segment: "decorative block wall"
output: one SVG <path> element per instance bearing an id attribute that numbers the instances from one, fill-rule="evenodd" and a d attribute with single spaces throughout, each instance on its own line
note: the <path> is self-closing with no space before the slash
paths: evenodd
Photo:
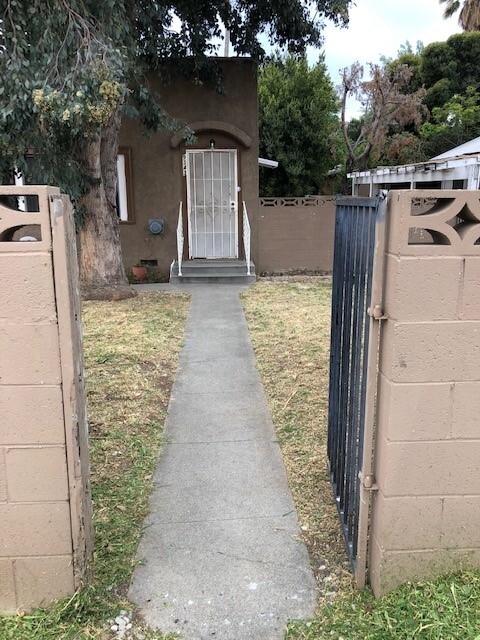
<path id="1" fill-rule="evenodd" d="M 51 187 L 0 187 L 0 540 L 0 613 L 7 614 L 48 603 L 53 599 L 74 593 L 85 579 L 91 548 L 91 523 L 88 460 L 77 265 L 72 210 L 68 199 Z"/>
<path id="2" fill-rule="evenodd" d="M 257 273 L 267 272 L 312 271 L 332 271 L 333 259 L 335 223 L 335 196 L 311 196 L 304 198 L 260 198 L 259 217 L 258 223 L 259 247 Z"/>
<path id="3" fill-rule="evenodd" d="M 408 580 L 428 579 L 453 570 L 480 566 L 480 191 L 395 191 L 390 193 L 385 263 L 384 311 L 387 317 L 381 329 L 375 453 L 375 476 L 378 487 L 374 497 L 370 538 L 370 580 L 376 595 L 380 595 Z"/>

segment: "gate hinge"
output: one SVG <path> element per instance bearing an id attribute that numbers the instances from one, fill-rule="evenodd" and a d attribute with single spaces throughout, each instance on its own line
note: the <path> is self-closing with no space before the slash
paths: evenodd
<path id="1" fill-rule="evenodd" d="M 183 176 L 185 177 L 187 173 L 187 163 L 186 154 L 183 154 L 182 157 L 182 168 Z"/>
<path id="2" fill-rule="evenodd" d="M 376 491 L 378 490 L 378 486 L 375 481 L 375 477 L 372 475 L 368 475 L 364 477 L 363 477 L 361 473 L 359 473 L 360 479 L 362 483 L 363 488 L 367 491 Z"/>
<path id="3" fill-rule="evenodd" d="M 380 305 L 376 305 L 372 307 L 369 307 L 367 310 L 368 315 L 375 320 L 384 320 L 388 318 L 385 314 L 381 306 Z"/>

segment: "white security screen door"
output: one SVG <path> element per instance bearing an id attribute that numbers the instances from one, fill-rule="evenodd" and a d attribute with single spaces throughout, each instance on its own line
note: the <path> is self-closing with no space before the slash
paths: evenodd
<path id="1" fill-rule="evenodd" d="M 238 258 L 238 240 L 237 154 L 236 150 L 186 150 L 186 170 L 190 258 Z"/>

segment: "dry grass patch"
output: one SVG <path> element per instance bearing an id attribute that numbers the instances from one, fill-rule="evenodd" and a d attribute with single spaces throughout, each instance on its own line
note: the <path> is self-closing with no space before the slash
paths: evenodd
<path id="1" fill-rule="evenodd" d="M 152 474 L 163 437 L 163 427 L 183 336 L 183 330 L 188 304 L 188 297 L 181 294 L 163 293 L 148 293 L 119 303 L 99 302 L 86 303 L 83 310 L 86 377 L 92 463 L 92 490 L 95 508 L 97 562 L 96 567 L 97 579 L 109 574 L 109 555 L 118 552 L 126 554 L 125 573 L 119 583 L 129 581 L 133 560 L 143 519 L 147 515 L 148 500 L 152 487 Z M 102 562 L 100 549 L 106 551 Z"/>
<path id="2" fill-rule="evenodd" d="M 435 581 L 406 585 L 376 601 L 370 589 L 355 590 L 345 555 L 342 536 L 327 474 L 326 443 L 329 331 L 330 317 L 330 284 L 312 281 L 281 283 L 277 281 L 260 283 L 248 290 L 243 298 L 259 369 L 265 385 L 297 508 L 320 588 L 320 601 L 315 618 L 308 621 L 292 621 L 287 627 L 285 640 L 453 640 L 480 640 L 480 571 L 445 576 Z M 335 591 L 339 594 L 335 599 L 327 597 Z"/>
<path id="3" fill-rule="evenodd" d="M 283 454 L 289 480 L 303 533 L 320 587 L 321 603 L 333 596 L 338 589 L 347 590 L 352 586 L 352 581 L 327 470 L 327 415 L 331 296 L 331 285 L 329 281 L 313 281 L 290 283 L 273 282 L 258 282 L 243 295 L 243 301 L 259 370 L 263 380 Z"/>
<path id="4" fill-rule="evenodd" d="M 135 562 L 135 555 L 148 507 L 148 500 L 153 484 L 153 474 L 163 436 L 163 425 L 177 365 L 178 353 L 182 344 L 189 299 L 186 294 L 161 292 L 142 294 L 133 299 L 115 302 L 84 302 L 83 314 L 85 363 L 90 431 L 90 453 L 95 536 L 92 584 L 70 598 L 56 603 L 47 610 L 37 610 L 30 615 L 0 619 L 0 638 L 15 640 L 108 640 L 119 637 L 109 629 L 113 620 L 123 609 L 133 616 L 133 628 L 123 640 L 151 639 L 164 640 L 168 637 L 144 628 L 140 620 L 130 613 L 132 608 L 126 597 L 126 591 Z"/>

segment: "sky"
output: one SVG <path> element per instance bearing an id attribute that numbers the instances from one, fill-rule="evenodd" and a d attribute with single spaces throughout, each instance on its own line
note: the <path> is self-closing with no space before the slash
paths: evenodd
<path id="1" fill-rule="evenodd" d="M 324 39 L 323 50 L 328 71 L 335 87 L 340 83 L 339 70 L 358 61 L 364 65 L 369 62 L 379 63 L 382 56 L 395 58 L 400 48 L 408 41 L 415 52 L 418 41 L 426 45 L 432 42 L 445 40 L 451 35 L 460 31 L 457 14 L 448 19 L 443 19 L 444 5 L 437 0 L 355 0 L 349 10 L 350 19 L 348 28 L 335 27 L 332 23 L 327 23 L 324 30 Z M 359 115 L 359 105 L 352 100 L 347 108 L 347 118 Z M 313 65 L 318 59 L 319 50 L 309 49 L 308 58 Z M 219 46 L 218 55 L 223 55 L 223 46 Z"/>
<path id="2" fill-rule="evenodd" d="M 363 64 L 370 62 L 380 62 L 380 56 L 395 57 L 401 45 L 408 40 L 415 51 L 418 40 L 425 45 L 435 41 L 444 41 L 452 34 L 461 31 L 456 15 L 446 20 L 443 16 L 444 5 L 440 4 L 439 0 L 355 0 L 356 6 L 352 6 L 349 11 L 350 19 L 348 28 L 342 29 L 328 23 L 324 31 L 324 43 L 325 61 L 334 85 L 339 83 L 339 69 L 349 66 L 357 60 Z M 309 51 L 309 59 L 315 61 L 318 52 Z"/>

